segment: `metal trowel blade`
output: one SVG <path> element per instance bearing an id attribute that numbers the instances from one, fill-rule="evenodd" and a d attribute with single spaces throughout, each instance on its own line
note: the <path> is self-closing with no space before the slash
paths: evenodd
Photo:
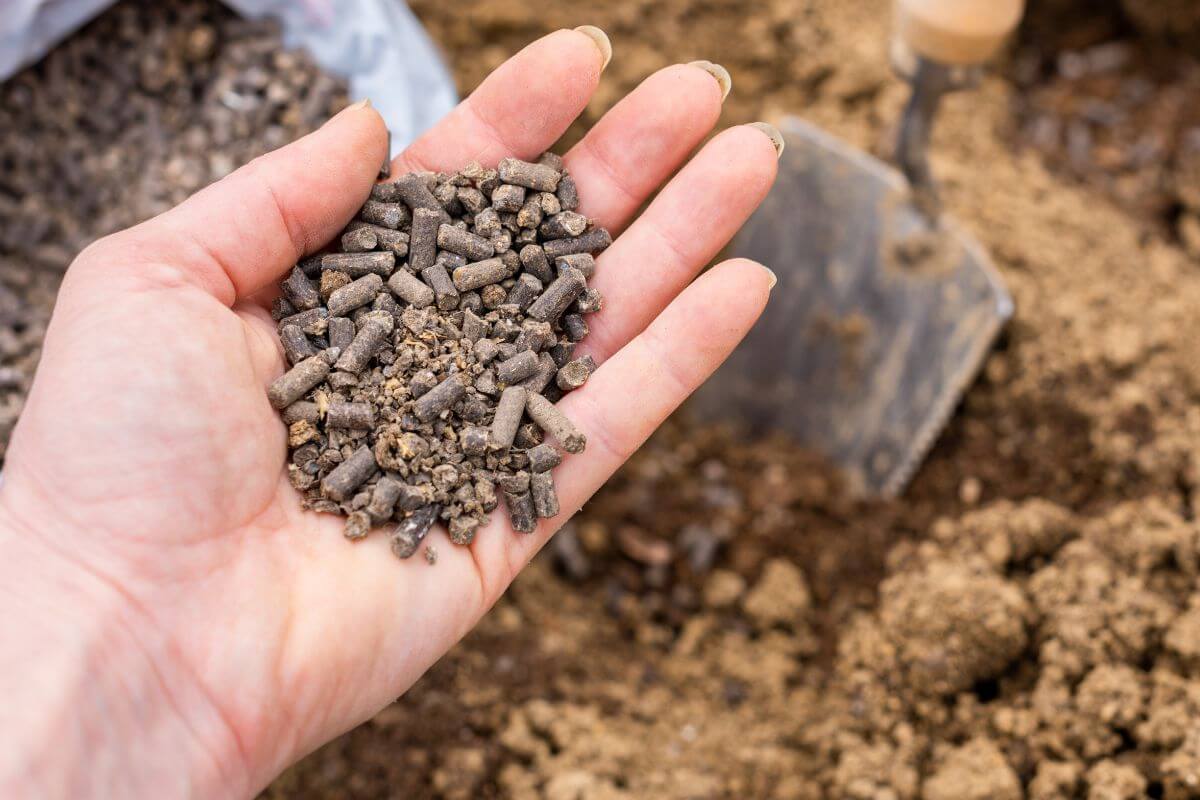
<path id="1" fill-rule="evenodd" d="M 1013 310 L 1012 300 L 980 244 L 944 217 L 934 226 L 911 202 L 905 181 L 895 170 L 808 123 L 792 118 L 780 125 L 786 144 L 773 192 L 733 242 L 732 252 L 770 266 L 779 278 L 763 317 L 718 373 L 698 393 L 691 406 L 705 418 L 743 422 L 754 432 L 788 432 L 841 468 L 850 489 L 860 495 L 893 496 L 899 493 L 936 439 Z"/>

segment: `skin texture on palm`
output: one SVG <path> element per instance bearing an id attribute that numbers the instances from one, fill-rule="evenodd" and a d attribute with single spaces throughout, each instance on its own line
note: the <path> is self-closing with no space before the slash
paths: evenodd
<path id="1" fill-rule="evenodd" d="M 99 242 L 80 255 L 65 279 L 33 389 L 9 451 L 0 501 L 6 620 L 0 674 L 14 676 L 36 658 L 43 666 L 10 724 L 32 732 L 26 752 L 0 753 L 0 783 L 31 779 L 46 795 L 95 793 L 96 788 L 228 796 L 253 793 L 293 760 L 371 715 L 404 691 L 481 617 L 546 540 L 721 361 L 758 318 L 774 278 L 751 262 L 730 261 L 694 278 L 764 197 L 774 177 L 777 154 L 770 137 L 747 125 L 716 135 L 680 169 L 717 121 L 723 92 L 711 74 L 694 66 L 672 66 L 651 76 L 566 155 L 587 214 L 621 235 L 600 258 L 594 284 L 607 298 L 584 349 L 602 365 L 586 386 L 561 403 L 589 439 L 588 453 L 568 460 L 555 472 L 563 513 L 528 536 L 515 536 L 499 512 L 469 548 L 453 547 L 438 533 L 439 564 L 396 560 L 379 534 L 353 545 L 342 539 L 339 520 L 304 511 L 284 475 L 285 431 L 263 390 L 285 367 L 275 331 L 261 298 L 291 265 L 335 236 L 365 200 L 387 143 L 382 121 L 368 106 L 351 107 L 309 137 L 258 160 L 157 219 Z M 505 63 L 447 118 L 397 159 L 392 171 L 459 168 L 470 159 L 492 164 L 507 154 L 530 159 L 554 143 L 587 104 L 607 60 L 592 35 L 562 30 L 534 43 Z M 137 740 L 137 760 L 96 758 Z M 85 758 L 89 774 L 77 775 L 53 761 Z M 632 215 L 673 175 L 640 217 Z"/>

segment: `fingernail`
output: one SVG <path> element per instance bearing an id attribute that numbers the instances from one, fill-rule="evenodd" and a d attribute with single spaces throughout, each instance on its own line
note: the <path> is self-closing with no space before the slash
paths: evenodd
<path id="1" fill-rule="evenodd" d="M 366 98 L 362 100 L 349 106 L 350 109 L 356 110 L 360 110 L 373 107 L 369 98 Z"/>
<path id="2" fill-rule="evenodd" d="M 697 67 L 707 72 L 715 78 L 722 92 L 722 102 L 729 94 L 732 87 L 732 79 L 730 73 L 721 65 L 705 60 L 699 60 L 690 62 L 690 66 Z"/>
<path id="3" fill-rule="evenodd" d="M 779 130 L 774 126 L 765 122 L 755 122 L 748 125 L 763 132 L 772 141 L 777 153 L 777 157 L 782 155 L 785 147 L 785 142 Z"/>
<path id="4" fill-rule="evenodd" d="M 602 56 L 603 61 L 601 67 L 601 72 L 605 69 L 611 60 L 613 52 L 610 40 L 603 30 L 593 25 L 585 25 L 574 28 L 574 30 L 583 34 L 592 39 Z"/>
<path id="5" fill-rule="evenodd" d="M 777 277 L 775 273 L 770 269 L 762 265 L 762 269 L 767 273 L 769 281 L 768 288 L 769 290 L 774 288 L 777 283 Z"/>

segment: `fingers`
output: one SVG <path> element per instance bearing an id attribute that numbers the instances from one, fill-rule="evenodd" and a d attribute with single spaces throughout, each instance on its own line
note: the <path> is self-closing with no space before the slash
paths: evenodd
<path id="1" fill-rule="evenodd" d="M 581 188 L 581 212 L 613 231 L 620 229 L 699 144 L 717 121 L 728 84 L 722 85 L 706 68 L 693 65 L 675 65 L 656 72 L 610 110 L 564 158 L 566 165 Z"/>
<path id="2" fill-rule="evenodd" d="M 591 27 L 594 35 L 576 30 L 559 30 L 530 44 L 491 73 L 459 106 L 402 153 L 393 163 L 393 173 L 421 170 L 456 171 L 472 160 L 492 166 L 503 157 L 534 158 L 552 145 L 588 104 L 612 49 L 603 33 Z"/>
<path id="3" fill-rule="evenodd" d="M 226 304 L 254 293 L 273 282 L 307 252 L 313 251 L 335 236 L 365 200 L 386 154 L 386 129 L 376 110 L 360 104 L 342 111 L 319 130 L 255 160 L 166 213 L 113 238 L 112 245 L 120 247 L 123 241 L 137 254 L 136 262 L 170 264 L 183 280 L 199 285 Z"/>
<path id="4" fill-rule="evenodd" d="M 777 171 L 778 154 L 773 142 L 764 130 L 745 124 L 718 134 L 676 175 L 638 219 L 599 257 L 595 278 L 590 282 L 605 298 L 605 309 L 588 317 L 590 334 L 577 353 L 590 354 L 601 363 L 646 327 L 719 251 L 723 248 L 768 193 Z"/>
<path id="5" fill-rule="evenodd" d="M 586 454 L 567 458 L 554 472 L 562 513 L 553 520 L 543 520 L 532 535 L 514 535 L 509 531 L 503 505 L 493 513 L 492 523 L 478 533 L 473 548 L 484 599 L 489 606 L 557 528 L 579 508 L 645 440 L 728 356 L 761 314 L 775 279 L 773 274 L 754 262 L 737 258 L 714 267 L 681 293 L 648 328 L 599 368 L 583 388 L 566 396 L 558 406 L 588 438 Z"/>

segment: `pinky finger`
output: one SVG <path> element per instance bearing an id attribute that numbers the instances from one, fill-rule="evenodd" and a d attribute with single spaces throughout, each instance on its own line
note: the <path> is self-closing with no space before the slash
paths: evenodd
<path id="1" fill-rule="evenodd" d="M 775 276 L 759 264 L 741 258 L 721 263 L 692 283 L 644 330 L 598 369 L 586 386 L 563 399 L 558 406 L 588 438 L 587 455 L 567 458 L 554 472 L 562 514 L 545 522 L 530 536 L 503 534 L 479 536 L 473 545 L 485 596 L 492 602 L 554 532 L 621 466 L 674 410 L 714 372 L 753 326 L 764 308 Z M 493 519 L 505 517 L 501 510 Z"/>

